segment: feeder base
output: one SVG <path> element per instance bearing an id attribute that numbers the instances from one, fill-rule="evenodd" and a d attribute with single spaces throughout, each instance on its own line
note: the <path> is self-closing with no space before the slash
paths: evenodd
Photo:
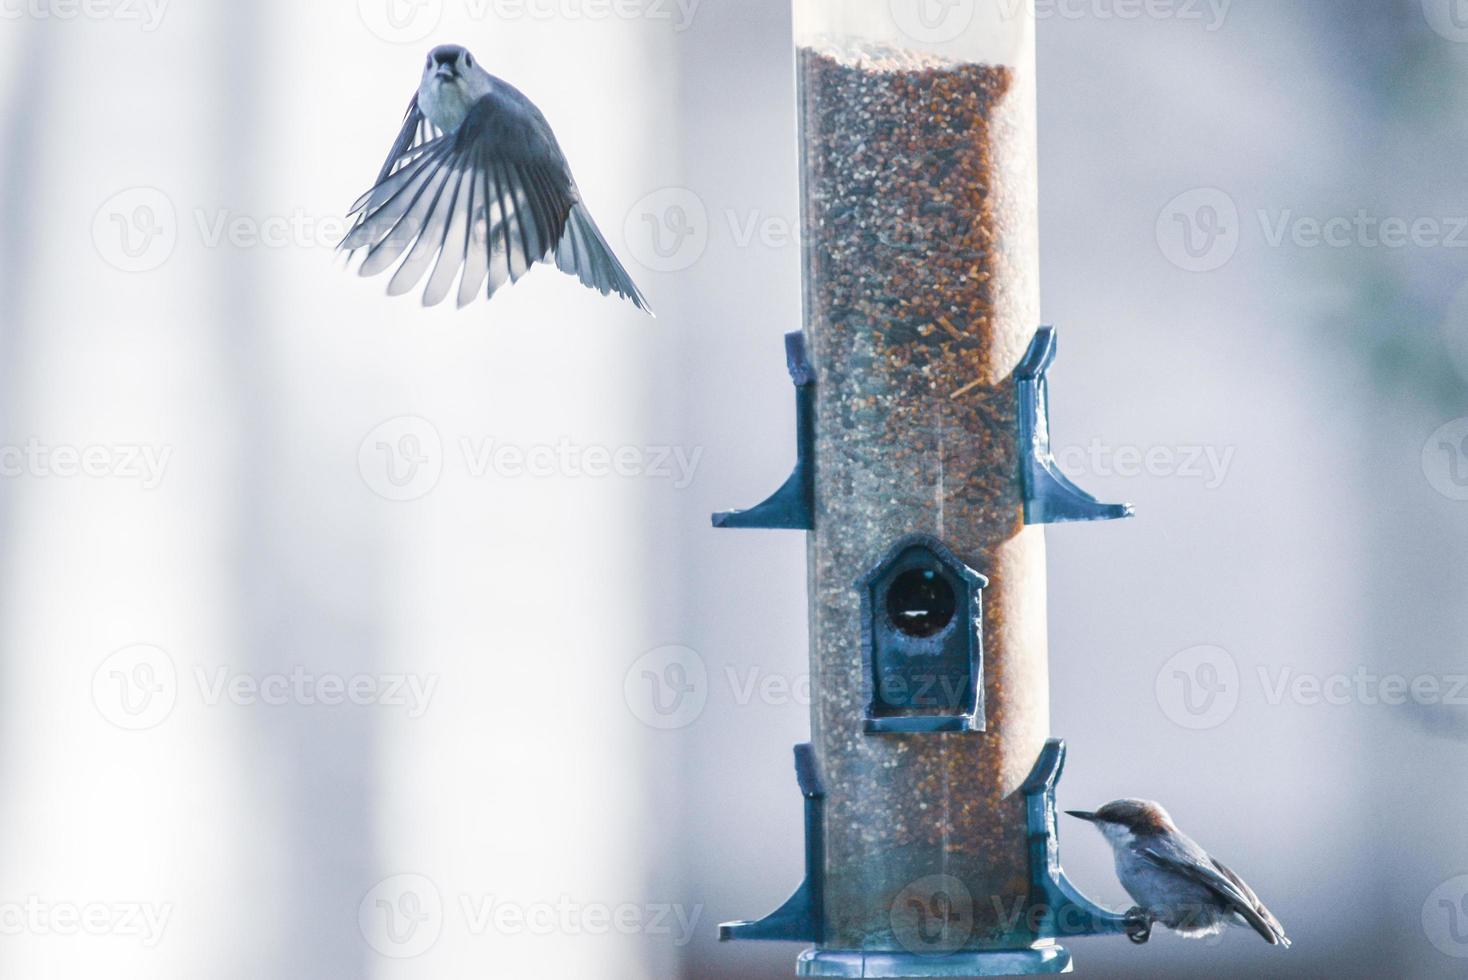
<path id="1" fill-rule="evenodd" d="M 978 952 L 959 952 L 945 956 L 922 955 L 909 953 L 872 952 L 811 949 L 802 954 L 797 964 L 797 975 L 802 977 L 863 978 L 941 978 L 1043 975 L 1069 973 L 1072 968 L 1071 955 L 1058 945 L 1043 945 L 1028 949 Z"/>

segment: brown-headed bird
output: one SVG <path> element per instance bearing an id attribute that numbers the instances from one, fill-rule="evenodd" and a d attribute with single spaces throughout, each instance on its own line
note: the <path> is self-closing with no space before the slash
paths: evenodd
<path id="1" fill-rule="evenodd" d="M 1113 847 L 1117 876 L 1138 907 L 1132 911 L 1150 922 L 1159 922 L 1184 936 L 1199 938 L 1217 934 L 1231 924 L 1251 926 L 1269 945 L 1291 946 L 1280 923 L 1243 880 L 1179 830 L 1167 812 L 1155 802 L 1125 798 L 1109 803 L 1094 812 L 1067 811 L 1070 815 L 1094 824 Z M 1132 938 L 1145 942 L 1145 932 Z"/>

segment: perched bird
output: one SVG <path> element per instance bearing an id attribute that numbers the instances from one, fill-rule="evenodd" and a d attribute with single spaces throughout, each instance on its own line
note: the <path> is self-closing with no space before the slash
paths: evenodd
<path id="1" fill-rule="evenodd" d="M 1095 824 L 1113 848 L 1117 873 L 1123 886 L 1139 907 L 1131 911 L 1149 923 L 1156 921 L 1185 936 L 1197 938 L 1218 934 L 1229 924 L 1249 925 L 1271 945 L 1291 946 L 1280 923 L 1243 880 L 1179 830 L 1165 810 L 1155 802 L 1127 798 L 1106 804 L 1095 812 L 1067 811 L 1070 815 Z M 1145 942 L 1145 931 L 1134 939 Z"/>
<path id="2" fill-rule="evenodd" d="M 615 292 L 647 311 L 647 303 L 588 214 L 561 148 L 543 114 L 522 92 L 486 71 L 461 45 L 441 45 L 428 54 L 417 93 L 410 102 L 401 129 L 373 186 L 350 210 L 357 220 L 339 247 L 349 252 L 366 249 L 359 274 L 376 275 L 402 259 L 388 286 L 390 296 L 409 292 L 428 273 L 423 299 L 425 306 L 442 302 L 458 278 L 457 303 L 461 308 L 482 292 L 486 297 L 523 276 L 534 263 L 554 258 L 556 266 L 604 295 Z"/>

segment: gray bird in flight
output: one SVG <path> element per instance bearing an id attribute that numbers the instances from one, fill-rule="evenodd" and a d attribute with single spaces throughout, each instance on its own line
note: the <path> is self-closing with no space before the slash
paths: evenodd
<path id="1" fill-rule="evenodd" d="M 1091 823 L 1098 828 L 1113 848 L 1118 878 L 1139 908 L 1132 910 L 1146 923 L 1157 921 L 1184 936 L 1198 938 L 1217 934 L 1230 924 L 1248 925 L 1271 945 L 1291 946 L 1280 923 L 1239 876 L 1215 859 L 1178 828 L 1160 804 L 1144 800 L 1126 799 L 1109 803 L 1094 812 L 1066 811 L 1070 815 Z M 1144 943 L 1148 928 L 1131 938 Z"/>
<path id="2" fill-rule="evenodd" d="M 409 292 L 428 274 L 422 302 L 431 307 L 446 298 L 458 279 L 457 304 L 461 308 L 478 295 L 492 296 L 499 288 L 520 278 L 537 262 L 553 260 L 558 268 L 605 295 L 615 292 L 651 314 L 645 299 L 592 220 L 548 122 L 538 108 L 515 87 L 485 71 L 465 47 L 443 44 L 428 53 L 417 93 L 411 101 L 399 133 L 373 186 L 350 210 L 357 220 L 339 247 L 350 253 L 367 250 L 358 272 L 365 277 L 385 271 L 401 259 L 387 289 L 391 296 Z"/>

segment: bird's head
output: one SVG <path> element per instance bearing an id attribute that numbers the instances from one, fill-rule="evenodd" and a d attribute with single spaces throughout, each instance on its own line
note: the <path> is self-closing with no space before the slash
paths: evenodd
<path id="1" fill-rule="evenodd" d="M 422 85 L 433 89 L 439 94 L 448 94 L 450 89 L 465 102 L 471 102 L 487 92 L 489 76 L 465 47 L 451 43 L 434 47 L 428 54 L 424 64 Z"/>
<path id="2" fill-rule="evenodd" d="M 1094 811 L 1066 811 L 1069 815 L 1092 823 L 1115 845 L 1137 836 L 1176 832 L 1176 827 L 1167 811 L 1157 802 L 1134 799 L 1122 799 L 1107 804 Z"/>

